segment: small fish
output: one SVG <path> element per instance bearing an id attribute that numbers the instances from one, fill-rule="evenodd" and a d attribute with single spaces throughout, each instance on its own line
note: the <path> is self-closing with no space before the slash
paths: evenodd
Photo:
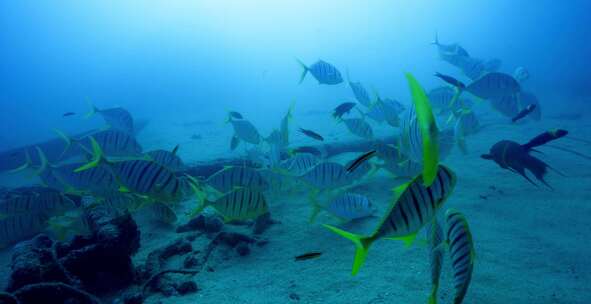
<path id="1" fill-rule="evenodd" d="M 447 230 L 446 237 L 448 244 L 450 259 L 453 271 L 454 285 L 455 288 L 454 303 L 461 304 L 466 294 L 471 281 L 475 258 L 475 252 L 473 240 L 466 218 L 459 212 L 452 209 L 448 209 L 445 214 Z"/>
<path id="2" fill-rule="evenodd" d="M 479 195 L 479 198 L 483 200 L 487 200 L 488 198 L 488 196 L 484 195 Z"/>
<path id="3" fill-rule="evenodd" d="M 294 259 L 296 261 L 302 261 L 306 260 L 313 259 L 320 257 L 322 254 L 321 252 L 311 252 L 296 256 Z"/>
<path id="4" fill-rule="evenodd" d="M 354 160 L 346 169 L 346 171 L 350 173 L 351 172 L 355 170 L 358 167 L 364 162 L 367 161 L 376 155 L 376 150 L 372 150 L 363 154 Z"/>
<path id="5" fill-rule="evenodd" d="M 202 200 L 200 205 L 194 213 L 196 214 L 202 211 L 205 207 L 210 206 L 212 207 L 223 216 L 226 222 L 238 220 L 244 220 L 255 219 L 268 212 L 268 206 L 265 198 L 262 192 L 248 188 L 239 188 L 224 195 L 215 201 Z"/>
<path id="6" fill-rule="evenodd" d="M 465 89 L 465 85 L 461 82 L 454 78 L 450 76 L 442 74 L 437 72 L 433 75 L 441 79 L 447 83 L 461 90 Z"/>
<path id="7" fill-rule="evenodd" d="M 77 113 L 71 112 L 67 112 L 62 115 L 64 117 L 72 116 L 76 114 Z"/>
<path id="8" fill-rule="evenodd" d="M 333 85 L 340 84 L 343 80 L 341 74 L 336 67 L 324 61 L 320 60 L 308 67 L 304 63 L 299 60 L 297 60 L 303 69 L 300 79 L 299 83 L 302 83 L 305 77 L 308 72 L 321 84 Z"/>
<path id="9" fill-rule="evenodd" d="M 424 184 L 422 175 L 417 176 L 411 181 L 396 188 L 394 198 L 379 224 L 371 235 L 367 236 L 354 234 L 329 225 L 322 225 L 337 234 L 352 241 L 356 247 L 356 251 L 352 274 L 357 274 L 365 259 L 368 250 L 374 241 L 384 238 L 402 240 L 408 245 L 412 244 L 416 236 L 417 232 L 432 221 L 438 211 L 455 188 L 456 180 L 454 172 L 440 164 L 436 173 L 434 182 L 427 187 Z"/>
<path id="10" fill-rule="evenodd" d="M 202 138 L 203 137 L 199 134 L 194 134 L 189 137 L 193 140 L 201 140 Z"/>
<path id="11" fill-rule="evenodd" d="M 510 120 L 514 123 L 532 113 L 536 107 L 536 105 L 534 104 L 529 104 L 515 116 Z"/>
<path id="12" fill-rule="evenodd" d="M 356 103 L 352 102 L 344 102 L 335 108 L 333 112 L 333 117 L 336 119 L 340 119 L 344 114 L 348 113 L 355 107 Z"/>
<path id="13" fill-rule="evenodd" d="M 324 141 L 324 139 L 322 136 L 315 132 L 314 131 L 301 128 L 300 127 L 299 132 L 302 133 L 307 136 L 313 139 L 320 141 Z"/>

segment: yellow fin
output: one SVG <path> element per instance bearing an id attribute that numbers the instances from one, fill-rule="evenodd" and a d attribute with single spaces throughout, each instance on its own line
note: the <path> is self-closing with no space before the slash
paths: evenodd
<path id="1" fill-rule="evenodd" d="M 423 184 L 427 187 L 431 185 L 437 176 L 439 152 L 438 141 L 438 130 L 429 100 L 424 90 L 413 76 L 409 73 L 405 74 L 410 87 L 413 102 L 415 106 L 416 115 L 419 125 L 421 133 L 423 148 Z"/>
<path id="2" fill-rule="evenodd" d="M 389 237 L 384 239 L 393 240 L 399 240 L 404 242 L 405 247 L 411 247 L 413 243 L 414 243 L 417 236 L 417 234 L 415 233 L 404 236 L 398 237 Z"/>

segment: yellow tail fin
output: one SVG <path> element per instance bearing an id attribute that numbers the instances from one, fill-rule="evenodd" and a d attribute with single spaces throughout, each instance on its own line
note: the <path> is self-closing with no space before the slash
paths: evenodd
<path id="1" fill-rule="evenodd" d="M 356 275 L 365 261 L 369 248 L 374 240 L 372 237 L 368 237 L 355 234 L 348 232 L 327 224 L 323 224 L 324 227 L 337 234 L 352 241 L 356 248 L 355 256 L 352 271 L 352 275 Z"/>
<path id="2" fill-rule="evenodd" d="M 96 167 L 100 165 L 101 163 L 106 162 L 103 152 L 100 146 L 93 136 L 89 136 L 89 138 L 91 142 L 93 158 L 90 162 L 74 170 L 76 173 Z"/>
<path id="3" fill-rule="evenodd" d="M 423 146 L 423 182 L 425 186 L 430 186 L 436 178 L 438 167 L 439 150 L 438 147 L 438 130 L 429 100 L 424 90 L 413 76 L 409 72 L 406 75 L 410 88 L 418 122 L 420 127 Z"/>

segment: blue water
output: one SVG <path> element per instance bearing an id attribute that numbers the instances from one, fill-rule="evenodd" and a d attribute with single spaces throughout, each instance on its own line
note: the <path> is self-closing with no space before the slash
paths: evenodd
<path id="1" fill-rule="evenodd" d="M 591 147 L 576 139 L 590 140 L 591 91 L 589 1 L 384 1 L 201 1 L 0 1 L 0 170 L 5 171 L 20 165 L 24 159 L 23 149 L 56 139 L 55 128 L 72 135 L 105 127 L 101 117 L 83 118 L 93 104 L 102 109 L 121 106 L 145 127 L 136 135 L 144 150 L 169 149 L 180 143 L 179 154 L 189 166 L 219 158 L 242 158 L 245 150 L 228 151 L 233 128 L 224 122 L 229 110 L 239 111 L 267 137 L 293 103 L 295 111 L 291 131 L 291 147 L 318 143 L 295 132 L 298 127 L 307 127 L 325 135 L 327 144 L 337 144 L 358 139 L 330 117 L 330 111 L 340 103 L 355 100 L 346 80 L 361 81 L 371 96 L 391 97 L 410 107 L 411 99 L 405 73 L 410 71 L 427 91 L 445 84 L 433 75 L 437 71 L 471 83 L 456 67 L 441 59 L 432 42 L 437 34 L 441 44 L 459 43 L 470 55 L 484 60 L 501 59 L 500 72 L 512 75 L 517 67 L 525 67 L 531 76 L 521 86 L 538 97 L 542 111 L 541 121 L 526 119 L 518 125 L 508 124 L 509 119 L 491 109 L 486 100 L 477 100 L 475 110 L 485 127 L 467 141 L 470 153 L 464 154 L 454 147 L 446 163 L 456 170 L 460 180 L 451 204 L 468 214 L 481 255 L 465 303 L 498 303 L 495 298 L 522 303 L 588 303 L 591 291 L 587 285 L 591 266 L 582 260 L 591 252 L 585 243 L 591 233 L 588 227 Z M 353 251 L 351 244 L 325 232 L 319 224 L 307 224 L 309 205 L 301 203 L 301 209 L 276 211 L 283 228 L 269 232 L 268 240 L 287 246 L 286 252 L 265 256 L 261 272 L 248 274 L 268 277 L 268 281 L 290 281 L 291 270 L 306 272 L 296 278 L 302 287 L 298 292 L 304 303 L 383 303 L 401 298 L 413 304 L 426 299 L 430 286 L 424 247 L 409 252 L 397 245 L 392 258 L 387 253 L 387 244 L 374 247 L 362 278 L 368 283 L 348 278 Z M 580 153 L 583 157 L 548 147 L 540 157 L 566 176 L 551 172 L 548 181 L 555 190 L 533 186 L 519 176 L 479 157 L 495 143 L 506 138 L 523 144 L 540 133 L 556 128 L 566 129 L 574 140 L 564 139 L 554 144 Z M 230 281 L 241 276 L 230 271 L 214 274 L 223 283 L 210 285 L 205 298 L 230 303 L 277 303 L 297 300 L 281 295 L 286 285 L 269 283 L 272 297 L 257 296 L 246 284 L 231 292 Z M 298 85 L 301 69 L 296 58 L 309 65 L 321 59 L 335 65 L 346 81 L 337 85 L 320 85 L 310 74 Z M 283 260 L 320 246 L 332 260 L 318 262 L 319 267 L 277 269 Z M 2 187 L 36 185 L 40 182 L 3 172 L 0 181 Z M 363 190 L 390 189 L 395 185 L 381 173 Z M 395 135 L 401 130 L 370 121 L 377 138 Z M 301 188 L 283 195 L 274 193 L 279 201 L 294 202 L 308 194 Z M 388 206 L 388 193 L 373 194 L 378 202 L 379 217 Z M 450 302 L 453 290 L 448 272 L 443 303 Z M 402 256 L 416 266 L 411 270 L 391 264 L 399 262 Z M 253 258 L 237 267 L 246 271 L 261 262 Z M 61 141 L 55 140 L 50 148 L 56 156 L 61 150 Z M 405 282 L 398 284 L 395 271 L 404 272 Z M 420 280 L 409 276 L 421 266 Z M 502 195 L 489 188 L 494 185 L 504 190 Z M 550 260 L 544 256 L 559 258 L 563 253 L 566 260 Z M 337 160 L 349 160 L 356 153 Z M 164 244 L 169 235 L 161 233 Z M 525 283 L 516 283 L 523 274 Z M 241 298 L 240 288 L 248 289 Z M 232 294 L 226 298 L 219 295 L 225 292 Z"/>

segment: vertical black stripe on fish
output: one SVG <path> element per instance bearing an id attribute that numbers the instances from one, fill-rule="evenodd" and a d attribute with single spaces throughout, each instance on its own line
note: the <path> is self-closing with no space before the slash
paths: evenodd
<path id="1" fill-rule="evenodd" d="M 152 163 L 150 164 L 154 167 L 157 167 L 155 172 L 150 180 L 147 184 L 147 191 L 151 191 L 152 190 L 154 185 L 162 173 L 165 169 L 164 166 L 157 166 L 153 165 L 156 163 Z M 162 184 L 158 187 L 161 188 L 158 190 L 162 191 L 164 188 Z M 170 175 L 169 178 L 167 181 L 170 180 Z"/>
<path id="2" fill-rule="evenodd" d="M 404 204 L 401 204 L 399 209 L 404 222 L 407 229 L 407 230 L 411 230 L 408 228 L 410 228 L 408 218 L 403 208 Z"/>
<path id="3" fill-rule="evenodd" d="M 423 218 L 422 213 L 420 209 L 420 203 L 418 200 L 418 199 L 413 190 L 415 184 L 413 182 L 408 188 L 409 192 L 411 196 L 410 199 L 414 208 L 416 212 L 414 212 L 418 215 L 420 223 L 423 223 Z"/>
<path id="4" fill-rule="evenodd" d="M 460 263 L 461 262 L 462 262 L 466 263 L 467 261 L 470 257 L 470 251 L 468 251 L 463 254 L 459 256 L 454 257 L 453 262 L 453 267 L 456 268 L 457 268 Z"/>
<path id="5" fill-rule="evenodd" d="M 135 172 L 136 167 L 140 164 L 140 162 L 139 160 L 135 160 L 133 161 L 124 163 L 124 168 L 127 167 L 126 181 L 131 182 L 131 179 Z"/>
<path id="6" fill-rule="evenodd" d="M 140 190 L 140 192 L 147 192 L 145 189 L 147 179 L 148 175 L 147 175 L 153 167 L 149 164 L 152 164 L 147 162 L 142 162 L 141 167 L 136 171 L 138 171 L 137 175 L 134 176 L 133 182 L 135 186 L 134 188 Z"/>

